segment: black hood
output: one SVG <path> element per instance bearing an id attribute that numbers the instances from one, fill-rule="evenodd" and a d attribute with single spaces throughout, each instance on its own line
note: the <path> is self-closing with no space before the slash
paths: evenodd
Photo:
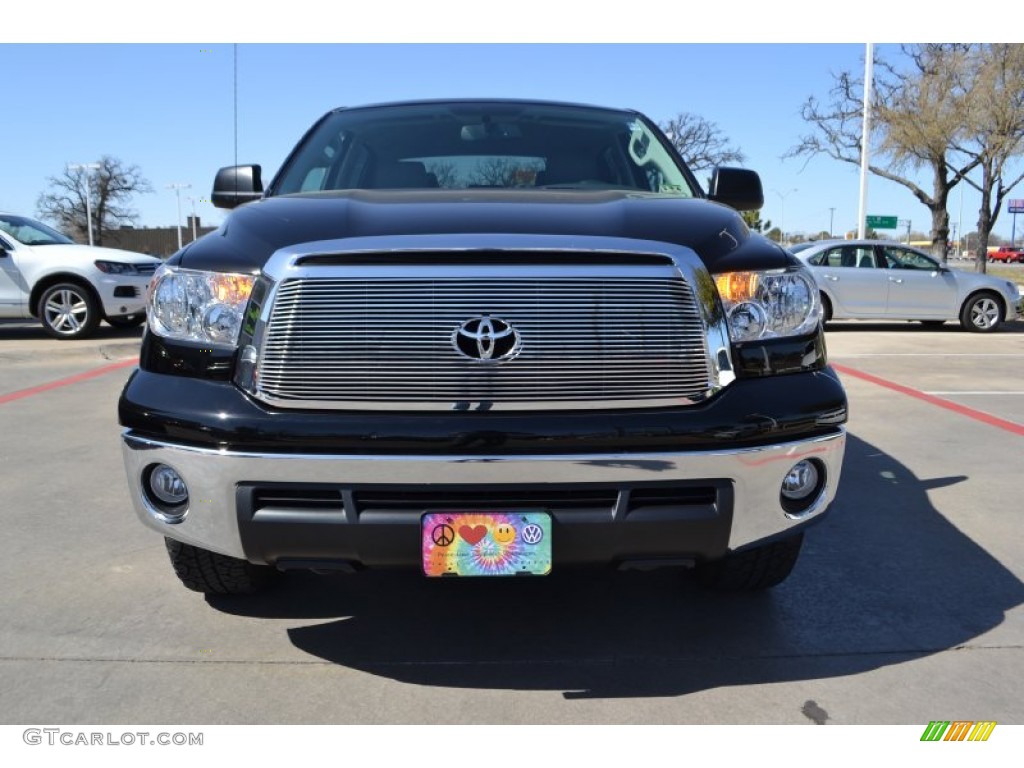
<path id="1" fill-rule="evenodd" d="M 668 242 L 693 249 L 712 272 L 785 267 L 799 263 L 779 246 L 749 231 L 736 210 L 710 201 L 619 191 L 503 190 L 453 190 L 385 191 L 355 190 L 350 191 L 274 197 L 239 207 L 219 229 L 186 248 L 174 260 L 184 267 L 205 270 L 256 272 L 277 249 L 305 242 L 369 236 L 476 233 L 609 236 Z"/>

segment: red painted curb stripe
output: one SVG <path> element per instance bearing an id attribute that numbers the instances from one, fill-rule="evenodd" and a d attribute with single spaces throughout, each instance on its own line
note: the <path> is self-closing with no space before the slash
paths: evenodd
<path id="1" fill-rule="evenodd" d="M 940 398 L 900 384 L 851 368 L 842 365 L 832 364 L 833 368 L 840 373 L 861 379 L 932 404 L 994 427 L 1019 435 L 1024 436 L 1024 425 L 999 418 L 987 413 Z"/>
<path id="2" fill-rule="evenodd" d="M 48 391 L 70 385 L 106 374 L 110 372 L 139 364 L 137 359 L 128 359 L 94 369 L 63 379 L 10 393 L 5 395 L 0 395 L 0 405 L 25 398 Z"/>

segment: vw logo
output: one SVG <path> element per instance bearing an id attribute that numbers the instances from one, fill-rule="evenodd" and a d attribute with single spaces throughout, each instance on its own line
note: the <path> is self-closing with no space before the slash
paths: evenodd
<path id="1" fill-rule="evenodd" d="M 520 335 L 510 324 L 496 317 L 484 315 L 469 319 L 457 327 L 452 336 L 452 345 L 459 354 L 474 361 L 495 363 L 510 360 L 518 354 L 521 344 Z"/>
<path id="2" fill-rule="evenodd" d="M 522 530 L 521 534 L 524 541 L 525 542 L 532 545 L 539 544 L 543 538 L 543 530 L 539 525 L 531 523 L 525 526 Z"/>

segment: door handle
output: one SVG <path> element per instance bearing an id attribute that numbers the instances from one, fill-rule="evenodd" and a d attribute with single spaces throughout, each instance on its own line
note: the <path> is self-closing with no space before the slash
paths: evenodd
<path id="1" fill-rule="evenodd" d="M 829 280 L 834 281 L 838 281 L 839 279 L 838 277 L 830 274 L 826 274 L 822 276 Z"/>
<path id="2" fill-rule="evenodd" d="M 903 282 L 901 278 L 888 277 L 889 281 L 892 282 L 900 284 Z"/>

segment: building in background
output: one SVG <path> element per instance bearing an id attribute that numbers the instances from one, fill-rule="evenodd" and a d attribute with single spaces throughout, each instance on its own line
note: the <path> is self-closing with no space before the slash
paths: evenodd
<path id="1" fill-rule="evenodd" d="M 177 227 L 148 227 L 138 228 L 131 226 L 125 226 L 104 234 L 104 246 L 167 258 L 178 250 L 178 238 Z M 187 221 L 182 228 L 182 243 L 187 244 L 193 242 L 193 230 L 198 238 L 214 231 L 216 227 L 202 226 L 199 217 L 195 217 L 195 225 L 193 229 L 193 216 L 188 216 Z"/>

